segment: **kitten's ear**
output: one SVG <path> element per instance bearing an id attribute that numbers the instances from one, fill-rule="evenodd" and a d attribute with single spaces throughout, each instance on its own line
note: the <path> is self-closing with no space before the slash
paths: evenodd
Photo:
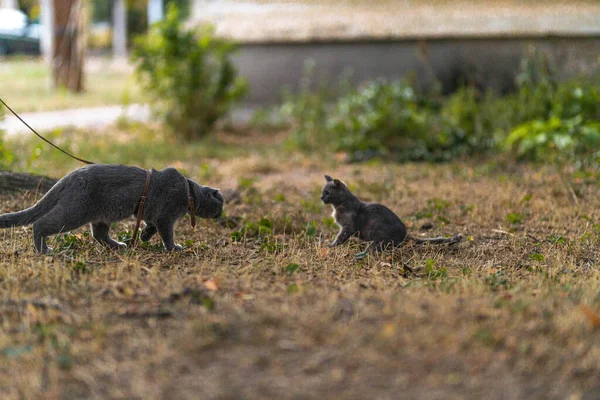
<path id="1" fill-rule="evenodd" d="M 331 176 L 327 175 L 323 176 L 325 177 L 326 182 L 332 182 L 334 180 Z"/>
<path id="2" fill-rule="evenodd" d="M 342 187 L 344 186 L 343 182 L 338 179 L 334 179 L 333 181 L 335 186 L 338 187 Z"/>

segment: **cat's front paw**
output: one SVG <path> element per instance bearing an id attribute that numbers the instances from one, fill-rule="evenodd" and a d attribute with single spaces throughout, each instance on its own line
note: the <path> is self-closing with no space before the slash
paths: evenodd
<path id="1" fill-rule="evenodd" d="M 44 247 L 37 253 L 44 255 L 51 255 L 52 252 L 53 254 L 54 249 L 51 247 Z"/>
<path id="2" fill-rule="evenodd" d="M 173 248 L 170 250 L 174 252 L 179 252 L 183 251 L 183 247 L 181 245 L 177 244 L 175 244 Z"/>
<path id="3" fill-rule="evenodd" d="M 335 242 L 331 242 L 327 244 L 327 247 L 335 247 L 336 245 L 336 243 Z"/>

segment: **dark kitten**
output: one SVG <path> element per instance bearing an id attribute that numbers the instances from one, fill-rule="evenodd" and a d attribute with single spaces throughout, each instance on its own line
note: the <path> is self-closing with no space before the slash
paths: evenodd
<path id="1" fill-rule="evenodd" d="M 451 238 L 416 238 L 408 235 L 405 225 L 395 213 L 383 205 L 376 203 L 364 203 L 351 193 L 346 184 L 325 174 L 326 184 L 322 192 L 321 200 L 326 204 L 331 204 L 334 209 L 333 216 L 341 229 L 333 242 L 328 245 L 332 247 L 343 244 L 355 234 L 363 241 L 372 242 L 374 250 L 380 251 L 389 246 L 398 246 L 406 240 L 411 240 L 417 243 L 448 244 L 454 244 L 462 241 L 462 235 L 457 235 Z"/>
<path id="2" fill-rule="evenodd" d="M 125 244 L 114 240 L 109 235 L 110 224 L 136 214 L 146 179 L 146 170 L 132 166 L 94 164 L 75 170 L 59 180 L 39 202 L 30 208 L 17 212 L 0 215 L 0 228 L 5 228 L 33 224 L 34 243 L 36 251 L 45 253 L 50 250 L 45 243 L 47 236 L 76 229 L 85 224 L 91 223 L 93 237 L 99 242 L 111 248 L 125 247 Z M 141 234 L 142 240 L 148 240 L 158 231 L 166 250 L 182 250 L 181 246 L 175 244 L 173 238 L 173 227 L 176 220 L 188 213 L 188 196 L 192 197 L 196 216 L 204 218 L 217 218 L 222 214 L 223 199 L 218 189 L 200 185 L 186 178 L 174 168 L 168 168 L 158 171 L 152 170 L 148 193 L 142 217 L 146 224 Z"/>

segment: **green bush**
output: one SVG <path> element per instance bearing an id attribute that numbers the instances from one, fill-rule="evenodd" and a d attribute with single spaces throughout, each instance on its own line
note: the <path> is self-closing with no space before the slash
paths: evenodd
<path id="1" fill-rule="evenodd" d="M 554 116 L 547 120 L 536 120 L 527 122 L 515 128 L 506 139 L 506 143 L 513 151 L 517 158 L 534 161 L 549 161 L 561 164 L 571 162 L 577 167 L 585 167 L 596 164 L 600 161 L 600 121 L 583 120 L 582 114 L 570 119 L 564 119 Z"/>
<path id="2" fill-rule="evenodd" d="M 505 142 L 508 147 L 518 159 L 536 161 L 552 161 L 561 164 L 568 162 L 578 167 L 586 167 L 592 165 L 597 165 L 600 160 L 600 88 L 591 82 L 580 83 L 572 82 L 558 86 L 552 93 L 552 101 L 548 108 L 547 115 L 541 115 L 520 124 L 512 129 Z"/>
<path id="3" fill-rule="evenodd" d="M 393 154 L 401 159 L 445 159 L 450 157 L 445 151 L 454 148 L 457 142 L 462 140 L 459 133 L 436 110 L 421 104 L 413 88 L 408 84 L 401 82 L 388 82 L 384 80 L 376 80 L 366 84 L 361 88 L 339 99 L 328 119 L 326 129 L 330 138 L 335 139 L 334 143 L 338 150 L 362 153 L 366 151 L 373 151 L 383 154 Z"/>
<path id="4" fill-rule="evenodd" d="M 539 161 L 569 161 L 579 166 L 598 165 L 598 135 L 600 119 L 600 84 L 592 82 L 559 82 L 545 57 L 535 55 L 522 61 L 521 70 L 516 79 L 516 90 L 501 97 L 491 91 L 482 92 L 473 87 L 463 86 L 451 95 L 441 96 L 439 92 L 419 92 L 410 82 L 378 80 L 367 82 L 357 88 L 351 88 L 344 80 L 336 86 L 312 85 L 311 77 L 314 65 L 309 66 L 297 93 L 287 92 L 274 120 L 280 125 L 282 121 L 288 121 L 293 129 L 287 145 L 306 150 L 342 151 L 348 153 L 350 160 L 359 160 L 378 155 L 401 161 L 413 160 L 444 161 L 459 157 L 484 155 L 509 150 L 519 159 Z"/>
<path id="5" fill-rule="evenodd" d="M 215 38 L 213 27 L 206 27 L 199 36 L 193 31 L 183 29 L 176 6 L 171 5 L 168 9 L 165 19 L 155 24 L 148 35 L 137 39 L 134 48 L 133 53 L 138 79 L 149 94 L 155 112 L 175 134 L 187 140 L 204 136 L 209 132 L 217 120 L 225 115 L 236 101 L 241 100 L 247 89 L 246 81 L 238 77 L 230 58 L 235 49 L 234 45 L 228 41 Z"/>
<path id="6" fill-rule="evenodd" d="M 336 101 L 330 102 L 332 91 L 321 85 L 316 93 L 304 85 L 295 95 L 286 92 L 280 112 L 292 123 L 293 129 L 289 143 L 302 149 L 316 149 L 325 147 L 331 150 L 348 152 L 352 159 L 359 159 L 368 154 L 385 155 L 401 161 L 416 160 L 445 161 L 459 156 L 483 152 L 495 147 L 497 140 L 489 134 L 489 126 L 496 111 L 484 113 L 474 90 L 465 87 L 444 102 L 435 94 L 419 94 L 409 83 L 402 81 L 388 81 L 380 79 L 366 83 L 357 89 L 349 90 L 336 88 L 336 92 L 343 94 Z"/>

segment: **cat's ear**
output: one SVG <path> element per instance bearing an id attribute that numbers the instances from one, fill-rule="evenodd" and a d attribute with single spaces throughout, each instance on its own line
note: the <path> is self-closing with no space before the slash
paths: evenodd
<path id="1" fill-rule="evenodd" d="M 331 176 L 327 175 L 323 176 L 325 177 L 326 182 L 332 182 L 334 180 Z"/>
<path id="2" fill-rule="evenodd" d="M 344 183 L 338 179 L 334 179 L 333 181 L 335 186 L 338 187 L 343 187 L 344 185 Z"/>

